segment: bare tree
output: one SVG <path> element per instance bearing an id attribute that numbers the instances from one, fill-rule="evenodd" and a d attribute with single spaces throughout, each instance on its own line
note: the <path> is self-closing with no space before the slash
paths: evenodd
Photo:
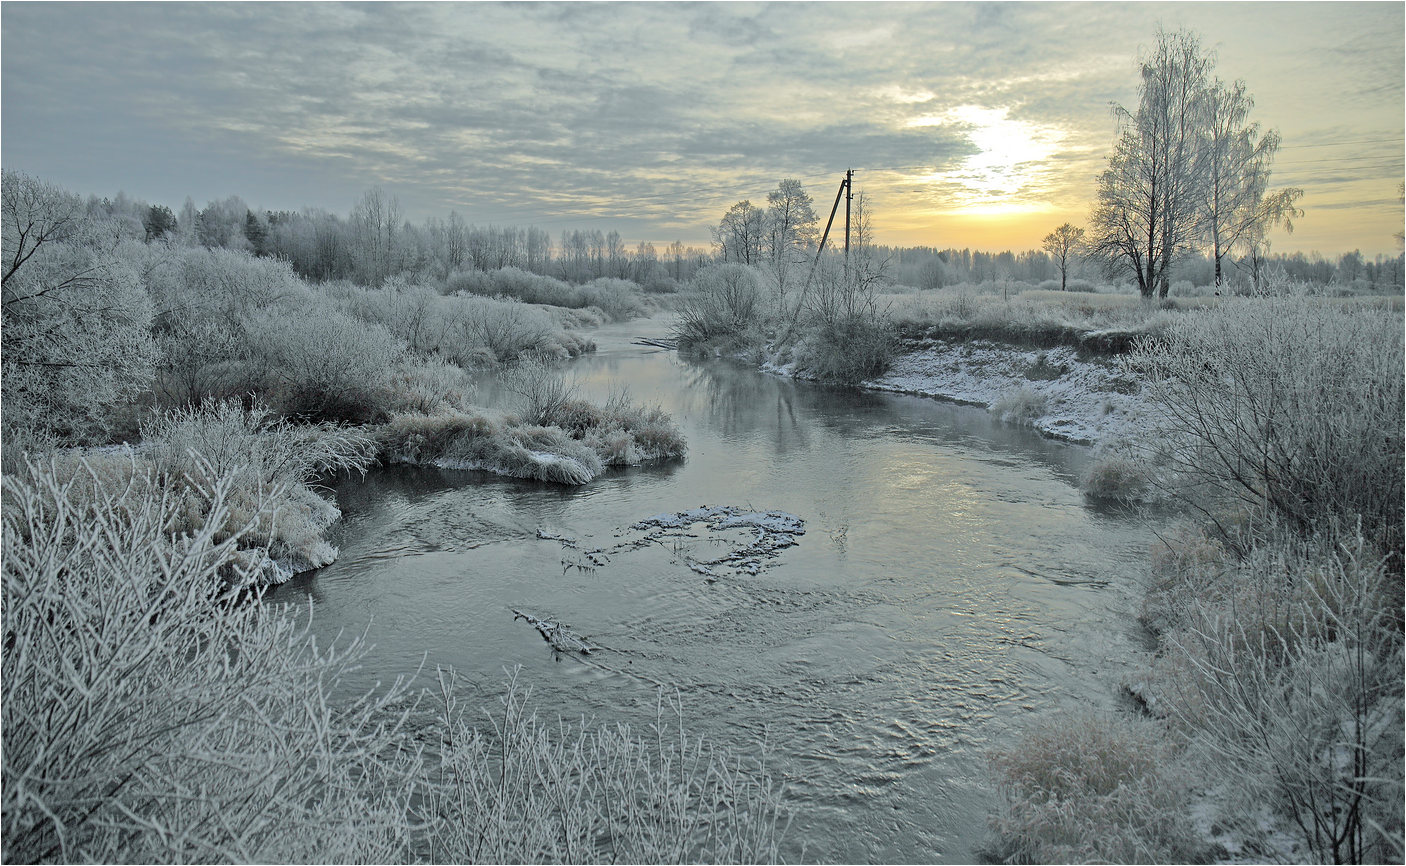
<path id="1" fill-rule="evenodd" d="M 712 228 L 713 240 L 721 249 L 725 261 L 734 261 L 749 265 L 759 264 L 763 254 L 763 242 L 766 220 L 766 212 L 756 207 L 748 200 L 744 200 L 731 207 L 717 227 Z"/>
<path id="2" fill-rule="evenodd" d="M 357 243 L 355 251 L 358 263 L 359 278 L 369 286 L 380 286 L 391 274 L 396 242 L 401 220 L 401 211 L 398 199 L 392 196 L 388 199 L 378 186 L 367 191 L 352 212 L 350 221 L 354 229 Z"/>
<path id="3" fill-rule="evenodd" d="M 8 170 L 0 174 L 0 195 L 3 199 L 3 214 L 4 273 L 0 283 L 7 286 L 20 268 L 44 245 L 65 239 L 85 218 L 83 205 L 78 197 L 29 175 Z"/>
<path id="4" fill-rule="evenodd" d="M 1100 177 L 1097 203 L 1092 216 L 1091 249 L 1112 272 L 1131 270 L 1143 297 L 1167 296 L 1171 266 L 1198 239 L 1202 214 L 1199 207 L 1204 180 L 1204 134 L 1203 105 L 1213 58 L 1201 48 L 1199 37 L 1185 30 L 1170 34 L 1159 30 L 1156 50 L 1142 63 L 1139 107 L 1134 113 L 1119 105 L 1115 110 L 1124 127 L 1108 166 Z"/>
<path id="5" fill-rule="evenodd" d="M 778 300 L 783 316 L 786 311 L 786 294 L 791 282 L 788 278 L 795 266 L 804 264 L 809 257 L 808 252 L 815 244 L 818 219 L 813 209 L 813 200 L 798 180 L 789 178 L 780 181 L 777 188 L 768 194 L 764 243 L 765 251 L 775 273 L 778 289 Z"/>
<path id="6" fill-rule="evenodd" d="M 1267 193 L 1272 160 L 1281 142 L 1278 130 L 1270 130 L 1261 136 L 1258 124 L 1247 121 L 1254 102 L 1241 79 L 1228 85 L 1218 80 L 1206 92 L 1203 103 L 1205 130 L 1205 161 L 1206 181 L 1202 189 L 1203 228 L 1214 262 L 1216 287 L 1222 286 L 1223 261 L 1234 247 L 1246 248 L 1260 244 L 1268 228 L 1281 224 L 1289 231 L 1293 230 L 1292 219 L 1303 214 L 1294 204 L 1304 194 L 1300 188 L 1289 188 Z"/>
<path id="7" fill-rule="evenodd" d="M 1066 222 L 1045 237 L 1042 242 L 1042 248 L 1057 260 L 1061 276 L 1061 291 L 1067 290 L 1067 274 L 1071 258 L 1077 255 L 1084 241 L 1085 230 Z"/>

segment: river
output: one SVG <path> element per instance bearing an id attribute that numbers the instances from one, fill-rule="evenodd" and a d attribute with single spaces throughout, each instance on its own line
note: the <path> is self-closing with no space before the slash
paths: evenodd
<path id="1" fill-rule="evenodd" d="M 602 399 L 621 385 L 639 402 L 662 404 L 686 433 L 688 459 L 665 466 L 617 470 L 575 490 L 465 471 L 389 468 L 338 486 L 340 559 L 278 588 L 274 600 L 299 602 L 312 595 L 318 634 L 368 630 L 375 647 L 363 672 L 367 684 L 426 666 L 453 665 L 468 683 L 471 699 L 487 709 L 504 689 L 506 669 L 518 668 L 539 713 L 647 725 L 654 717 L 658 682 L 679 689 L 691 732 L 741 751 L 765 737 L 796 814 L 782 851 L 786 859 L 831 862 L 973 862 L 994 800 L 986 757 L 989 747 L 1011 741 L 1027 722 L 1061 707 L 1116 707 L 1120 684 L 1146 650 L 1133 614 L 1152 533 L 1134 518 L 1089 508 L 1076 486 L 1090 451 L 995 422 L 986 411 L 917 397 L 844 391 L 769 376 L 728 361 L 690 362 L 669 351 L 633 344 L 636 335 L 663 335 L 666 323 L 654 319 L 609 326 L 594 334 L 599 351 L 568 366 L 584 396 Z M 619 551 L 598 567 L 541 533 L 577 539 L 579 549 L 611 547 L 640 520 L 713 504 L 786 512 L 805 520 L 805 532 L 752 575 L 733 570 L 712 581 L 686 564 L 726 553 L 737 532 Z M 603 650 L 586 657 L 556 656 L 533 627 L 513 617 L 513 608 L 564 620 Z M 490 404 L 503 398 L 488 381 L 480 396 Z"/>

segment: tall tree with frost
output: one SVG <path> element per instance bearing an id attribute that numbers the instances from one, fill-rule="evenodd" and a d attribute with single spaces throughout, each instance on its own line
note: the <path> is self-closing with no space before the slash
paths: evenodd
<path id="1" fill-rule="evenodd" d="M 1061 275 L 1061 291 L 1067 290 L 1067 274 L 1070 261 L 1081 248 L 1086 234 L 1084 229 L 1065 222 L 1042 240 L 1042 248 L 1057 260 Z"/>
<path id="2" fill-rule="evenodd" d="M 750 265 L 760 264 L 766 220 L 766 212 L 745 200 L 734 205 L 712 231 L 714 241 L 721 249 L 725 261 L 735 261 Z"/>
<path id="3" fill-rule="evenodd" d="M 790 285 L 789 275 L 795 265 L 803 264 L 808 259 L 808 252 L 815 243 L 818 218 L 813 209 L 813 200 L 799 180 L 788 178 L 780 181 L 776 189 L 768 193 L 767 201 L 765 245 L 777 279 L 779 300 L 784 314 L 786 293 Z"/>
<path id="4" fill-rule="evenodd" d="M 1204 104 L 1213 58 L 1202 49 L 1198 36 L 1185 30 L 1170 34 L 1160 30 L 1155 50 L 1141 65 L 1140 101 L 1135 112 L 1118 105 L 1115 110 L 1124 127 L 1108 166 L 1099 179 L 1097 203 L 1092 214 L 1090 248 L 1111 272 L 1132 271 L 1142 297 L 1167 296 L 1171 265 L 1199 239 L 1204 182 Z"/>
<path id="5" fill-rule="evenodd" d="M 73 444 L 100 440 L 108 426 L 110 409 L 132 398 L 150 383 L 155 350 L 149 329 L 154 311 L 140 275 L 115 253 L 120 237 L 111 224 L 89 218 L 76 196 L 26 174 L 7 170 L 0 174 L 3 272 L 0 279 L 0 399 L 4 404 L 3 427 L 5 435 L 39 436 Z"/>
<path id="6" fill-rule="evenodd" d="M 1289 231 L 1293 230 L 1292 219 L 1303 214 L 1294 204 L 1304 194 L 1301 189 L 1291 187 L 1267 193 L 1272 162 L 1281 140 L 1277 130 L 1270 130 L 1261 135 L 1259 125 L 1248 121 L 1254 102 L 1242 79 L 1229 84 L 1217 80 L 1206 92 L 1203 102 L 1205 130 L 1205 182 L 1202 188 L 1202 218 L 1206 242 L 1210 245 L 1215 271 L 1215 283 L 1218 288 L 1223 282 L 1223 260 L 1235 247 L 1246 248 L 1261 243 L 1268 228 L 1281 224 Z"/>

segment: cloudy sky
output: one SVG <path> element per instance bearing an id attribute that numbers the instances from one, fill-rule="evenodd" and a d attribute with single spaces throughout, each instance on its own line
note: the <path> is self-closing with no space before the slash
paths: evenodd
<path id="1" fill-rule="evenodd" d="M 1256 99 L 1255 119 L 1284 136 L 1273 184 L 1302 187 L 1306 214 L 1293 235 L 1275 233 L 1275 250 L 1394 252 L 1403 219 L 1403 3 L 623 3 L 510 4 L 58 3 L 4 2 L 0 9 L 0 161 L 82 193 L 127 194 L 178 209 L 188 195 L 199 205 L 234 194 L 261 209 L 324 208 L 345 214 L 365 190 L 380 185 L 415 221 L 456 211 L 469 222 L 619 230 L 630 241 L 705 243 L 708 228 L 738 199 L 760 202 L 783 176 L 802 179 L 824 217 L 846 167 L 872 202 L 880 240 L 894 244 L 1026 249 L 1061 221 L 1084 222 L 1116 130 L 1109 103 L 1136 104 L 1136 58 L 1153 43 L 1157 28 L 1191 27 L 1218 55 L 1221 78 L 1244 78 Z"/>

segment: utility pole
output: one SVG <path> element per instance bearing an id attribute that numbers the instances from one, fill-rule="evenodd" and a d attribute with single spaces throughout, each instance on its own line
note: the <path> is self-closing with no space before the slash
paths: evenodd
<path id="1" fill-rule="evenodd" d="M 786 332 L 785 339 L 789 338 L 799 316 L 803 302 L 825 249 L 829 232 L 833 224 L 841 198 L 846 197 L 845 260 L 845 278 L 848 283 L 850 223 L 853 169 L 848 169 L 844 177 L 841 181 L 810 271 L 800 293 L 800 299 Z"/>
<path id="2" fill-rule="evenodd" d="M 845 280 L 847 285 L 849 280 L 849 257 L 850 235 L 851 204 L 853 199 L 852 186 L 853 169 L 848 169 L 843 184 L 846 195 L 846 215 L 844 256 L 845 268 Z"/>

